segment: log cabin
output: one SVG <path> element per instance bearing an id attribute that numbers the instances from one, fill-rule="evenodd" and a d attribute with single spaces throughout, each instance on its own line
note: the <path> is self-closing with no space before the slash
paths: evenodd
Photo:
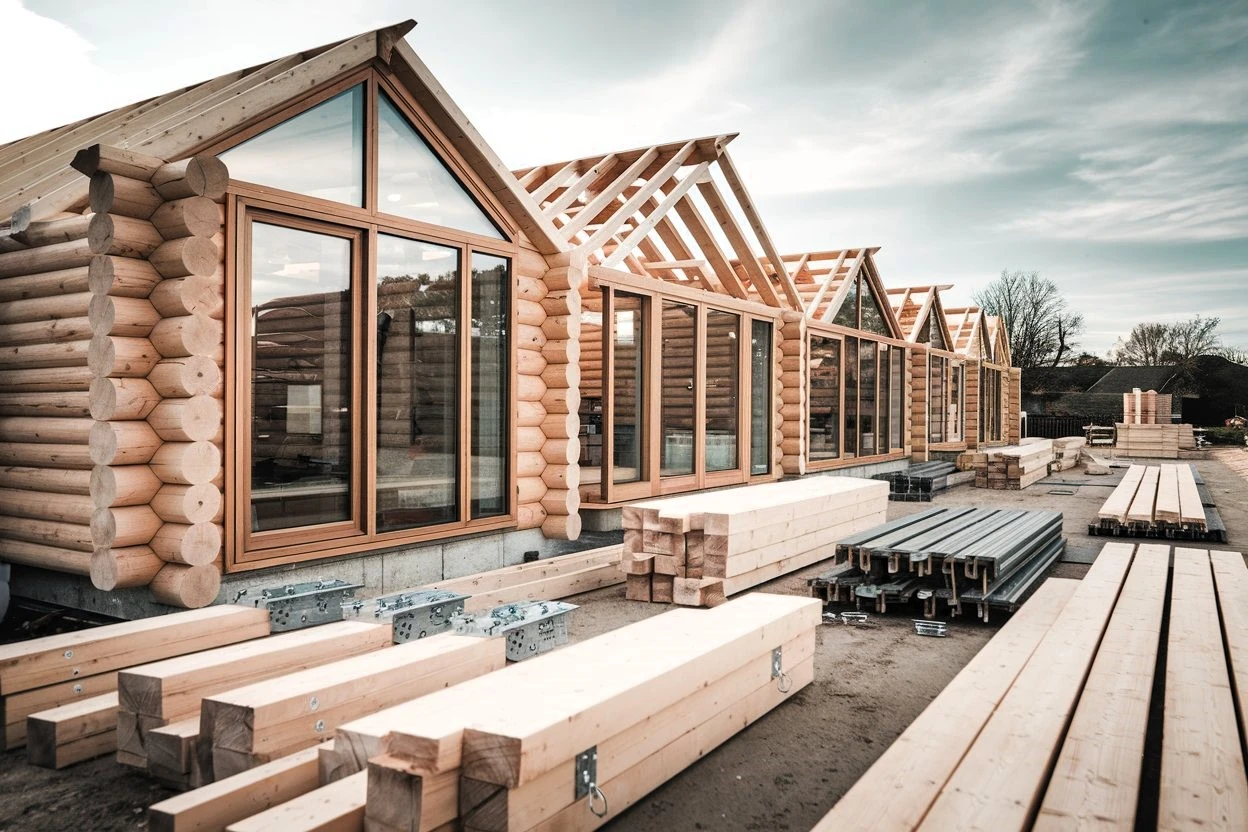
<path id="1" fill-rule="evenodd" d="M 1004 326 L 978 315 L 963 349 L 932 288 L 925 313 L 939 346 L 900 319 L 868 248 L 780 254 L 728 152 L 730 133 L 509 171 L 405 40 L 411 20 L 246 69 L 0 146 L 0 560 L 14 565 L 14 594 L 125 617 L 228 600 L 253 587 L 333 577 L 360 584 L 371 594 L 428 584 L 565 549 L 583 527 L 610 529 L 628 500 L 825 471 L 868 473 L 954 447 L 915 430 L 916 368 L 965 363 L 965 437 L 977 436 L 970 392 L 993 372 L 998 417 L 979 443 L 1009 439 L 1011 388 Z"/>

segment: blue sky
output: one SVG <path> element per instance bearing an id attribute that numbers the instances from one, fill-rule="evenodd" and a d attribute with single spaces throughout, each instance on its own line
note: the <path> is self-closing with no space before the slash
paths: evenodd
<path id="1" fill-rule="evenodd" d="M 1136 322 L 1219 314 L 1228 345 L 1248 345 L 1248 1 L 913 3 L 707 1 L 414 3 L 326 0 L 181 4 L 115 0 L 106 5 L 84 0 L 0 0 L 0 66 L 7 78 L 39 82 L 8 85 L 0 142 L 409 16 L 420 22 L 408 39 L 507 163 L 516 167 L 705 134 L 740 132 L 731 149 L 782 250 L 880 245 L 880 270 L 889 286 L 952 281 L 955 306 L 1004 269 L 1035 269 L 1056 281 L 1089 322 L 1083 346 L 1101 354 Z"/>

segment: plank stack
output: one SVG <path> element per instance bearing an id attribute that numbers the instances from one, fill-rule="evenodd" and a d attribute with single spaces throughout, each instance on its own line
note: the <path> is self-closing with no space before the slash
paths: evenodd
<path id="1" fill-rule="evenodd" d="M 890 487 L 889 500 L 904 502 L 931 502 L 932 495 L 959 483 L 963 476 L 972 476 L 964 472 L 958 472 L 955 464 L 950 462 L 933 461 L 913 464 L 902 471 L 874 475 L 874 479 L 887 481 Z"/>
<path id="2" fill-rule="evenodd" d="M 888 483 L 832 475 L 631 504 L 623 507 L 624 545 L 620 567 L 626 575 L 628 599 L 695 606 L 712 606 L 730 595 L 832 556 L 834 544 L 843 537 L 882 522 L 886 518 Z"/>
<path id="3" fill-rule="evenodd" d="M 1116 455 L 1132 458 L 1178 459 L 1184 451 L 1195 450 L 1196 444 L 1193 430 L 1191 424 L 1127 424 L 1121 423 L 1116 425 Z"/>
<path id="4" fill-rule="evenodd" d="M 133 665 L 260 638 L 270 632 L 269 616 L 263 611 L 236 606 L 217 606 L 211 608 L 110 625 L 0 646 L 0 704 L 4 717 L 4 746 L 7 750 L 27 745 L 29 761 L 37 765 L 58 768 L 115 750 L 118 672 Z"/>
<path id="5" fill-rule="evenodd" d="M 1135 829 L 1241 829 L 1248 814 L 1248 781 L 1240 732 L 1248 700 L 1248 571 L 1241 553 L 1178 548 L 1159 545 L 1106 544 L 1081 582 L 1050 579 L 951 682 L 815 827 L 813 832 L 853 829 L 971 829 L 1000 830 Z M 1154 793 L 1148 794 L 1146 759 L 1161 760 Z M 1151 725 L 1153 688 L 1165 699 L 1159 725 Z"/>
<path id="6" fill-rule="evenodd" d="M 1062 516 L 1059 512 L 961 508 L 931 508 L 845 538 L 836 547 L 837 566 L 809 581 L 812 595 L 831 603 L 854 603 L 859 610 L 865 605 L 883 614 L 889 606 L 922 600 L 924 617 L 935 618 L 941 601 L 945 601 L 952 615 L 961 615 L 963 605 L 974 605 L 980 618 L 988 621 L 990 608 L 1013 612 L 1039 584 L 1048 568 L 1063 553 Z"/>
<path id="7" fill-rule="evenodd" d="M 959 470 L 973 470 L 975 474 L 975 486 L 982 488 L 1017 490 L 1025 488 L 1046 477 L 1054 457 L 1054 440 L 1042 439 L 1029 439 L 1023 444 L 989 449 L 961 454 L 958 458 Z"/>
<path id="8" fill-rule="evenodd" d="M 1170 424 L 1172 420 L 1172 394 L 1160 394 L 1153 390 L 1143 391 L 1135 387 L 1132 392 L 1123 394 L 1123 423 L 1137 425 Z"/>
<path id="9" fill-rule="evenodd" d="M 625 579 L 619 568 L 622 550 L 619 544 L 543 559 L 467 576 L 441 581 L 427 587 L 456 592 L 470 596 L 465 603 L 465 611 L 472 612 L 487 610 L 499 605 L 534 600 L 553 600 L 621 583 Z"/>
<path id="10" fill-rule="evenodd" d="M 379 709 L 337 727 L 332 742 L 314 745 L 152 807 L 150 822 L 154 830 L 225 829 L 241 832 L 342 828 L 383 830 L 597 828 L 811 682 L 819 604 L 814 600 L 755 593 L 710 611 L 676 610 L 458 684 Z M 290 692 L 292 703 L 307 695 L 309 688 Z M 448 642 L 459 637 L 443 635 L 423 643 Z"/>
<path id="11" fill-rule="evenodd" d="M 1089 525 L 1089 535 L 1145 537 L 1226 542 L 1226 529 L 1216 509 L 1202 494 L 1202 487 L 1191 464 L 1165 464 L 1158 466 L 1132 465 L 1098 512 L 1097 522 Z"/>
<path id="12" fill-rule="evenodd" d="M 1074 469 L 1079 463 L 1080 457 L 1087 443 L 1086 437 L 1064 437 L 1053 440 L 1054 458 L 1050 466 L 1050 473 Z"/>

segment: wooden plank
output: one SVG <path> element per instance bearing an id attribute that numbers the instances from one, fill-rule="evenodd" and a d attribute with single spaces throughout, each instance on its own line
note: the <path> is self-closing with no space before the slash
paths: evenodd
<path id="1" fill-rule="evenodd" d="M 531 600 L 554 600 L 622 583 L 624 579 L 617 562 L 613 562 L 587 567 L 579 570 L 558 575 L 485 593 L 474 594 L 465 603 L 465 608 L 468 612 L 486 610 L 499 605 Z M 439 583 L 438 588 L 446 588 Z"/>
<path id="2" fill-rule="evenodd" d="M 1042 803 L 1034 830 L 1096 829 L 1134 830 L 1150 703 L 1159 647 L 1169 568 L 1169 546 L 1150 544 L 1140 546 L 1089 674 Z"/>
<path id="3" fill-rule="evenodd" d="M 1160 465 L 1154 517 L 1155 522 L 1170 522 L 1177 523 L 1181 521 L 1179 481 L 1179 466 L 1172 464 Z"/>
<path id="4" fill-rule="evenodd" d="M 1158 815 L 1158 830 L 1241 829 L 1248 814 L 1248 783 L 1224 647 L 1208 551 L 1176 547 L 1175 552 L 1168 636 Z"/>
<path id="5" fill-rule="evenodd" d="M 286 832 L 345 832 L 349 830 L 363 830 L 367 787 L 367 772 L 361 772 L 336 782 L 313 790 L 247 818 L 231 823 L 227 828 L 228 832 L 272 832 L 277 829 Z"/>
<path id="6" fill-rule="evenodd" d="M 32 714 L 80 701 L 84 699 L 115 691 L 117 687 L 117 671 L 110 671 L 105 673 L 7 695 L 0 700 L 0 711 L 3 715 L 5 749 L 20 748 L 25 742 L 28 717 Z"/>
<path id="7" fill-rule="evenodd" d="M 272 636 L 261 640 L 229 646 L 131 668 L 119 673 L 118 686 L 121 708 L 132 713 L 149 715 L 168 722 L 182 719 L 197 711 L 204 697 L 253 681 L 326 663 L 352 655 L 384 648 L 392 644 L 391 626 L 357 621 L 341 621 Z"/>
<path id="8" fill-rule="evenodd" d="M 615 564 L 619 562 L 622 546 L 613 545 L 544 559 L 467 576 L 440 581 L 430 586 L 471 595 L 489 593 L 510 587 L 534 583 L 605 564 Z"/>
<path id="9" fill-rule="evenodd" d="M 1072 597 L 1080 582 L 1067 579 L 1048 579 L 954 678 L 811 831 L 834 832 L 850 829 L 912 829 L 916 827 L 1032 654 Z"/>
<path id="10" fill-rule="evenodd" d="M 1130 522 L 1152 523 L 1154 518 L 1154 512 L 1160 469 L 1154 466 L 1148 466 L 1145 470 L 1140 482 L 1139 486 L 1127 512 L 1126 519 Z"/>
<path id="11" fill-rule="evenodd" d="M 1104 546 L 1062 613 L 1036 649 L 976 741 L 942 789 L 919 828 L 931 830 L 998 830 L 1023 828 L 1036 809 L 1062 737 L 1132 559 L 1133 545 L 1112 543 Z"/>
<path id="12" fill-rule="evenodd" d="M 145 747 L 149 768 L 159 768 L 164 770 L 188 775 L 192 772 L 199 734 L 200 717 L 198 713 L 194 715 L 147 732 L 145 740 Z"/>
<path id="13" fill-rule="evenodd" d="M 764 303 L 773 307 L 782 307 L 781 302 L 769 279 L 759 263 L 755 254 L 713 179 L 708 177 L 698 183 L 698 189 L 715 219 L 727 238 L 751 283 Z"/>
<path id="14" fill-rule="evenodd" d="M 116 750 L 116 731 L 117 693 L 111 692 L 33 714 L 27 719 L 27 760 L 32 765 L 58 769 L 79 761 L 110 753 Z"/>
<path id="15" fill-rule="evenodd" d="M 160 616 L 0 646 L 0 694 L 6 695 L 169 657 L 266 636 L 270 630 L 268 610 L 223 605 Z"/>
<path id="16" fill-rule="evenodd" d="M 320 748 L 330 746 L 326 744 L 295 753 L 237 775 L 154 804 L 148 811 L 149 827 L 155 832 L 221 832 L 232 823 L 242 820 L 320 787 L 317 759 Z"/>
<path id="17" fill-rule="evenodd" d="M 1248 731 L 1248 567 L 1241 552 L 1209 551 L 1221 615 L 1223 637 L 1230 666 L 1232 683 L 1235 689 L 1241 727 Z"/>
<path id="18" fill-rule="evenodd" d="M 1180 507 L 1180 518 L 1182 523 L 1204 529 L 1207 521 L 1202 499 L 1196 486 L 1194 475 L 1190 465 L 1184 464 L 1177 467 L 1179 499 Z"/>
<path id="19" fill-rule="evenodd" d="M 776 271 L 790 308 L 802 311 L 801 297 L 797 290 L 792 277 L 785 267 L 784 261 L 773 241 L 746 187 L 729 154 L 725 151 L 719 157 L 719 167 L 762 247 L 764 255 L 769 259 Z M 792 274 L 799 272 L 806 261 L 800 261 Z"/>

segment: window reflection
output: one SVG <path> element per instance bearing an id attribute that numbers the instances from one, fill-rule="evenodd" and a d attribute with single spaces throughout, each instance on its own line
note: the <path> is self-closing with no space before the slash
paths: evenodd
<path id="1" fill-rule="evenodd" d="M 811 335 L 809 358 L 809 399 L 808 454 L 811 461 L 834 459 L 840 455 L 841 377 L 841 342 L 837 339 Z"/>
<path id="2" fill-rule="evenodd" d="M 670 301 L 662 301 L 662 366 L 661 423 L 661 476 L 693 474 L 694 468 L 693 444 L 695 409 L 695 360 L 697 311 L 695 307 Z"/>
<path id="3" fill-rule="evenodd" d="M 507 330 L 510 280 L 509 263 L 505 258 L 472 252 L 471 363 L 471 513 L 474 518 L 503 515 L 507 510 L 506 492 L 507 468 L 507 386 L 509 374 L 509 343 Z"/>

